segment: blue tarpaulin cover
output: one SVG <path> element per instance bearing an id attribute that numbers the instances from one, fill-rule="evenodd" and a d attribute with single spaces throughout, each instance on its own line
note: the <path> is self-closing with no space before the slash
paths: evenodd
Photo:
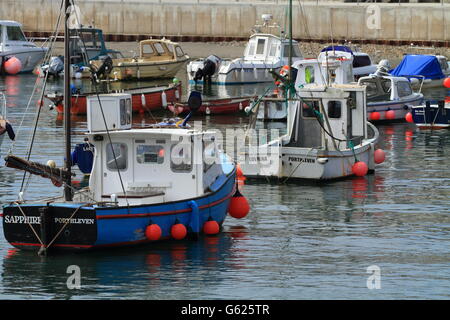
<path id="1" fill-rule="evenodd" d="M 446 77 L 443 73 L 438 60 L 435 56 L 427 55 L 405 55 L 402 61 L 396 68 L 391 70 L 390 73 L 395 76 L 411 77 L 418 76 L 423 76 L 427 79 L 442 79 Z"/>

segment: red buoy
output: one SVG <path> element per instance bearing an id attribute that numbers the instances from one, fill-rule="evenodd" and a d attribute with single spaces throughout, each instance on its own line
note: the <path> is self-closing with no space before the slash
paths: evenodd
<path id="1" fill-rule="evenodd" d="M 250 209 L 250 207 L 246 198 L 240 193 L 238 188 L 236 188 L 236 192 L 231 199 L 230 204 L 229 202 L 228 212 L 231 216 L 238 219 L 243 218 L 249 213 Z"/>
<path id="2" fill-rule="evenodd" d="M 208 235 L 212 235 L 220 233 L 219 232 L 219 224 L 215 221 L 213 220 L 209 220 L 211 221 L 206 221 L 203 227 L 203 232 Z"/>
<path id="3" fill-rule="evenodd" d="M 187 234 L 187 230 L 185 226 L 183 224 L 179 223 L 175 224 L 171 227 L 171 234 L 174 239 L 179 240 L 183 239 L 185 238 Z"/>
<path id="4" fill-rule="evenodd" d="M 21 61 L 17 58 L 15 57 L 11 57 L 5 62 L 4 63 L 4 69 L 8 74 L 13 75 L 14 75 L 20 72 L 22 67 Z"/>
<path id="5" fill-rule="evenodd" d="M 410 123 L 414 122 L 413 121 L 413 117 L 411 112 L 408 112 L 405 116 L 405 120 Z"/>
<path id="6" fill-rule="evenodd" d="M 394 120 L 395 118 L 395 111 L 393 110 L 388 110 L 387 112 L 386 110 L 385 117 L 388 120 Z"/>
<path id="7" fill-rule="evenodd" d="M 152 224 L 148 226 L 147 226 L 145 231 L 145 235 L 148 240 L 150 240 L 154 241 L 159 240 L 162 234 L 162 231 L 158 224 Z"/>
<path id="8" fill-rule="evenodd" d="M 447 78 L 443 80 L 443 86 L 447 88 L 450 88 L 450 77 L 447 77 Z"/>
<path id="9" fill-rule="evenodd" d="M 381 149 L 376 149 L 374 153 L 374 162 L 377 164 L 383 163 L 385 160 L 385 152 Z"/>
<path id="10" fill-rule="evenodd" d="M 357 163 L 356 161 L 352 167 L 352 171 L 354 175 L 359 176 L 364 176 L 366 175 L 368 171 L 368 167 L 366 163 L 361 161 L 358 161 Z"/>
<path id="11" fill-rule="evenodd" d="M 236 176 L 239 178 L 244 176 L 242 169 L 239 164 L 236 164 Z"/>
<path id="12" fill-rule="evenodd" d="M 371 112 L 369 118 L 369 119 L 373 121 L 377 121 L 380 120 L 381 116 L 379 112 L 373 111 L 375 112 Z"/>

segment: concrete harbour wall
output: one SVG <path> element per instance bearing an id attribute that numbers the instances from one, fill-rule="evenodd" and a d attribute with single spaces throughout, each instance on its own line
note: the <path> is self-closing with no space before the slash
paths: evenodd
<path id="1" fill-rule="evenodd" d="M 83 24 L 92 24 L 103 29 L 109 41 L 127 41 L 136 40 L 150 36 L 166 36 L 178 41 L 223 41 L 247 39 L 254 24 L 265 13 L 271 13 L 279 24 L 284 28 L 287 9 L 287 1 L 246 1 L 232 2 L 204 0 L 79 0 L 75 2 L 80 8 Z M 347 40 L 364 43 L 399 44 L 411 43 L 444 47 L 450 47 L 450 4 L 398 4 L 376 3 L 379 10 L 379 20 L 375 20 L 372 4 L 362 3 L 358 4 L 326 1 L 301 1 L 293 1 L 293 37 L 300 40 L 330 41 L 331 37 L 335 40 Z M 60 0 L 0 0 L 0 19 L 21 21 L 29 36 L 46 36 L 54 29 L 59 12 Z M 380 22 L 375 26 L 368 26 L 368 19 Z"/>

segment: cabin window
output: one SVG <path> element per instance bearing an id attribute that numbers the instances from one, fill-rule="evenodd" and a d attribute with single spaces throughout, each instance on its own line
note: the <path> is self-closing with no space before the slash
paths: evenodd
<path id="1" fill-rule="evenodd" d="M 362 56 L 356 55 L 352 58 L 354 58 L 353 63 L 353 67 L 355 68 L 359 67 L 370 66 L 371 65 L 371 61 L 369 57 L 370 56 Z"/>
<path id="2" fill-rule="evenodd" d="M 301 101 L 302 107 L 302 114 L 303 118 L 316 118 L 316 115 L 319 111 L 320 113 L 320 102 L 317 100 L 303 100 Z"/>
<path id="3" fill-rule="evenodd" d="M 154 46 L 159 55 L 166 53 L 165 52 L 163 45 L 160 43 L 155 43 Z"/>
<path id="4" fill-rule="evenodd" d="M 217 156 L 216 152 L 216 148 L 213 137 L 208 137 L 210 138 L 204 138 L 207 139 L 203 141 L 203 171 L 206 172 L 214 165 Z"/>
<path id="5" fill-rule="evenodd" d="M 313 83 L 315 82 L 314 71 L 314 67 L 312 66 L 306 66 L 305 69 L 305 83 L 310 84 L 308 83 Z"/>
<path id="6" fill-rule="evenodd" d="M 88 32 L 80 32 L 79 35 L 82 41 L 81 46 L 82 50 L 85 46 L 88 49 L 97 49 L 97 50 L 101 49 L 101 42 L 98 35 L 95 31 L 91 32 L 90 31 Z"/>
<path id="7" fill-rule="evenodd" d="M 142 50 L 143 54 L 147 54 L 150 55 L 154 53 L 153 47 L 149 44 L 145 44 L 143 45 L 142 46 Z"/>
<path id="8" fill-rule="evenodd" d="M 7 26 L 6 28 L 7 32 L 7 36 L 8 40 L 15 41 L 26 41 L 26 39 L 20 27 L 16 26 Z"/>
<path id="9" fill-rule="evenodd" d="M 375 82 L 364 82 L 361 84 L 366 86 L 366 93 L 368 97 L 372 97 L 377 95 L 378 94 L 378 90 L 377 85 Z"/>
<path id="10" fill-rule="evenodd" d="M 108 170 L 127 170 L 127 153 L 128 155 L 127 145 L 124 143 L 109 143 L 106 147 L 106 162 Z"/>
<path id="11" fill-rule="evenodd" d="M 163 146 L 159 145 L 138 145 L 136 149 L 136 159 L 137 163 L 142 164 L 162 164 L 164 161 L 165 151 Z"/>
<path id="12" fill-rule="evenodd" d="M 264 54 L 265 42 L 266 42 L 265 39 L 258 39 L 257 44 L 256 54 L 259 55 L 260 55 Z"/>
<path id="13" fill-rule="evenodd" d="M 398 93 L 399 97 L 401 97 L 408 96 L 412 94 L 412 90 L 409 82 L 403 81 L 401 81 L 397 83 Z"/>
<path id="14" fill-rule="evenodd" d="M 3 41 L 3 28 L 0 24 L 0 43 L 4 42 Z"/>
<path id="15" fill-rule="evenodd" d="M 328 116 L 329 118 L 333 118 L 336 119 L 341 118 L 341 113 L 342 105 L 340 101 L 329 101 L 327 110 Z"/>
<path id="16" fill-rule="evenodd" d="M 277 46 L 277 44 L 275 43 L 271 45 L 269 53 L 269 56 L 273 56 L 272 57 L 276 56 Z"/>
<path id="17" fill-rule="evenodd" d="M 120 102 L 120 120 L 121 126 L 127 125 L 131 124 L 131 99 L 121 99 Z"/>
<path id="18" fill-rule="evenodd" d="M 254 55 L 255 53 L 254 54 L 255 48 L 255 44 L 254 42 L 250 42 L 248 48 L 247 56 L 248 55 Z"/>
<path id="19" fill-rule="evenodd" d="M 192 146 L 188 144 L 179 143 L 179 144 L 172 145 L 170 157 L 171 161 L 170 167 L 173 172 L 192 172 Z"/>
<path id="20" fill-rule="evenodd" d="M 381 85 L 383 89 L 386 93 L 390 93 L 391 91 L 391 84 L 392 86 L 391 80 L 383 80 L 385 81 L 381 81 Z"/>
<path id="21" fill-rule="evenodd" d="M 175 49 L 177 57 L 183 57 L 184 55 L 184 53 L 182 49 L 180 49 L 182 48 L 178 46 L 176 47 L 175 48 Z"/>
<path id="22" fill-rule="evenodd" d="M 294 44 L 293 43 L 292 50 L 292 57 L 301 57 L 301 55 L 299 50 L 298 45 Z M 285 44 L 284 47 L 284 51 L 283 55 L 286 59 L 287 58 L 289 57 L 289 44 Z"/>

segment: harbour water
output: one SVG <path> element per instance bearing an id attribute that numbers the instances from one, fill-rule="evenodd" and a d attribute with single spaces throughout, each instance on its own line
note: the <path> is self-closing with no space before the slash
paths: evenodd
<path id="1" fill-rule="evenodd" d="M 397 123 L 378 126 L 381 137 L 379 145 L 386 153 L 386 161 L 377 167 L 375 173 L 365 177 L 342 180 L 324 184 L 294 184 L 289 181 L 283 184 L 247 183 L 241 189 L 250 202 L 252 210 L 244 220 L 226 219 L 222 234 L 197 241 L 179 241 L 135 248 L 57 256 L 39 257 L 35 254 L 16 250 L 7 243 L 0 229 L 0 299 L 272 299 L 281 300 L 304 299 L 450 299 L 450 131 L 416 131 L 413 124 Z M 7 96 L 8 118 L 16 128 L 17 140 L 12 151 L 19 156 L 25 155 L 33 129 L 36 106 L 36 98 L 26 107 L 36 79 L 33 75 L 0 77 L 0 86 Z M 41 114 L 31 160 L 45 162 L 51 158 L 62 167 L 63 131 L 62 118 L 47 107 L 47 100 Z M 12 145 L 6 138 L 1 149 L 0 172 L 0 200 L 2 204 L 15 200 L 22 183 L 22 173 L 3 166 L 3 159 Z M 56 195 L 62 191 L 41 177 L 25 180 L 28 198 Z M 201 119 L 206 127 L 220 129 L 241 127 L 248 122 L 245 116 L 208 116 Z M 87 118 L 73 117 L 74 144 L 82 141 Z M 69 266 L 79 266 L 81 278 L 80 289 L 68 289 Z M 428 98 L 438 98 L 450 94 L 442 90 L 425 93 Z M 374 273 L 370 270 L 379 270 L 379 282 L 372 288 L 370 280 Z M 207 95 L 217 95 L 220 87 L 212 87 Z M 62 82 L 49 83 L 49 89 L 62 87 Z M 142 117 L 133 120 L 141 124 Z M 282 131 L 285 124 L 277 124 Z"/>

